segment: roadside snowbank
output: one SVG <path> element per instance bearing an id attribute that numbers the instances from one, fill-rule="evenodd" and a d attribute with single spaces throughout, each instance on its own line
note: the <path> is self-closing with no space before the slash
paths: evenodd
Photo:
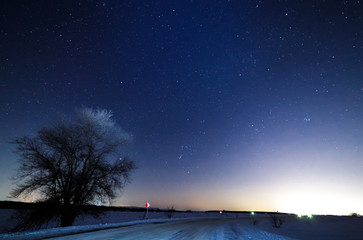
<path id="1" fill-rule="evenodd" d="M 154 223 L 172 221 L 188 220 L 189 219 L 153 219 L 151 220 L 142 220 L 132 221 L 120 223 L 103 224 L 89 225 L 75 226 L 60 228 L 61 227 L 55 228 L 45 229 L 37 231 L 21 232 L 14 233 L 0 234 L 0 239 L 17 240 L 30 240 L 48 238 L 58 236 L 64 236 L 78 233 L 89 232 L 108 229 L 123 227 L 131 226 L 137 224 Z M 189 220 L 195 219 L 193 218 Z"/>
<path id="2" fill-rule="evenodd" d="M 92 225 L 107 224 L 128 222 L 133 221 L 144 220 L 146 216 L 144 211 L 111 211 L 104 211 L 102 215 L 98 218 L 88 214 L 81 215 L 76 218 L 73 225 L 75 226 Z M 221 214 L 217 212 L 202 212 L 195 211 L 191 212 L 173 212 L 172 219 L 177 218 L 210 218 L 233 217 L 233 218 L 250 216 L 249 214 L 243 213 L 225 213 Z M 11 229 L 15 227 L 17 221 L 15 218 L 16 210 L 10 209 L 0 209 L 0 233 L 7 233 L 11 232 Z M 167 213 L 162 211 L 156 212 L 150 211 L 148 215 L 148 219 L 163 219 L 167 218 Z M 41 229 L 56 228 L 58 223 L 50 221 L 47 225 L 42 227 Z"/>

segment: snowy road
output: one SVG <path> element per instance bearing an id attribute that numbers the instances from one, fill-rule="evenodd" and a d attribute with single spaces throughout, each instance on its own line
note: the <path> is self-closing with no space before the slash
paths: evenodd
<path id="1" fill-rule="evenodd" d="M 180 239 L 238 239 L 279 240 L 277 239 L 285 240 L 292 239 L 263 231 L 254 226 L 251 221 L 231 219 L 205 219 L 203 220 L 197 220 L 179 221 L 145 224 L 140 224 L 132 226 L 118 228 L 98 231 L 66 236 L 51 238 L 48 239 L 74 239 L 91 240 L 96 239 L 111 240 L 124 239 L 128 240 L 135 239 L 171 239 L 175 240 Z"/>

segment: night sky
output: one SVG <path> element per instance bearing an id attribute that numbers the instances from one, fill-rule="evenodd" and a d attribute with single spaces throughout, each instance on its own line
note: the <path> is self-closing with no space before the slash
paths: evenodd
<path id="1" fill-rule="evenodd" d="M 301 213 L 344 214 L 355 212 L 363 214 L 363 1 L 255 1 L 233 0 L 147 1 L 139 0 L 81 1 L 15 0 L 0 2 L 0 200 L 6 200 L 12 185 L 9 179 L 18 167 L 14 147 L 9 142 L 17 136 L 34 135 L 42 126 L 47 126 L 61 114 L 70 114 L 78 107 L 106 108 L 113 111 L 115 121 L 133 136 L 133 141 L 123 151 L 134 159 L 139 167 L 132 175 L 132 180 L 113 205 L 142 206 L 149 200 L 152 207 L 200 210 L 213 209 L 244 210 L 261 210 Z"/>

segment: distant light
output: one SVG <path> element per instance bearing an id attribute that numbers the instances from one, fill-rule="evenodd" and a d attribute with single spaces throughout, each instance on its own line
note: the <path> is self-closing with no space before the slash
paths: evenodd
<path id="1" fill-rule="evenodd" d="M 256 214 L 252 211 L 251 214 L 252 215 Z"/>
<path id="2" fill-rule="evenodd" d="M 297 214 L 297 217 L 300 218 L 305 217 L 309 218 L 313 218 L 313 214 Z"/>
<path id="3" fill-rule="evenodd" d="M 222 211 L 221 211 L 218 213 L 222 214 Z"/>

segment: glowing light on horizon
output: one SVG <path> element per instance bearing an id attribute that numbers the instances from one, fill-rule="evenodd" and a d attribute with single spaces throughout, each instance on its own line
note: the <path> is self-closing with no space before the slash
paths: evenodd
<path id="1" fill-rule="evenodd" d="M 285 194 L 281 194 L 281 206 L 283 206 L 279 209 L 283 212 L 295 213 L 299 216 L 306 216 L 310 218 L 314 215 L 318 214 L 322 214 L 347 215 L 351 212 L 357 207 L 353 204 L 350 196 L 346 196 L 342 194 L 324 193 L 314 190 L 307 191 L 301 190 L 302 191 L 290 192 Z M 360 211 L 363 209 L 359 209 Z"/>

